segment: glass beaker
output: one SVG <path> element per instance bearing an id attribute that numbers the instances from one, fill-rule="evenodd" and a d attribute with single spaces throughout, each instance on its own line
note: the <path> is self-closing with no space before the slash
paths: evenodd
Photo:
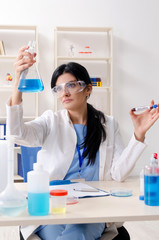
<path id="1" fill-rule="evenodd" d="M 20 78 L 18 89 L 21 92 L 38 92 L 43 91 L 44 87 L 43 83 L 41 78 L 37 67 L 35 63 L 32 66 L 26 69 L 21 73 Z M 35 43 L 34 41 L 30 41 L 28 45 L 30 49 L 26 50 L 32 54 L 35 52 Z"/>

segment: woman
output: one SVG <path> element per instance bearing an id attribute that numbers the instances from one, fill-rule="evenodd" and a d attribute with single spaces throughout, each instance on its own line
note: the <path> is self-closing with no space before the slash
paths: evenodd
<path id="1" fill-rule="evenodd" d="M 92 87 L 89 75 L 86 69 L 82 66 L 76 63 L 72 63 L 64 64 L 58 67 L 53 74 L 51 82 L 51 87 L 53 92 L 60 100 L 65 109 L 55 113 L 50 110 L 46 111 L 43 115 L 32 121 L 25 123 L 23 122 L 22 95 L 17 89 L 21 71 L 29 67 L 35 62 L 34 58 L 36 54 L 31 54 L 25 51 L 29 47 L 23 47 L 19 52 L 15 64 L 15 84 L 13 94 L 7 107 L 8 117 L 7 122 L 9 134 L 16 135 L 16 142 L 22 145 L 33 146 L 42 146 L 42 150 L 38 153 L 38 160 L 50 174 L 50 180 L 57 179 L 64 179 L 85 178 L 85 180 L 108 180 L 113 179 L 118 181 L 122 181 L 126 179 L 145 147 L 144 139 L 147 131 L 159 117 L 159 108 L 152 111 L 147 110 L 143 113 L 136 116 L 132 110 L 130 113 L 134 126 L 134 133 L 127 147 L 123 148 L 118 126 L 112 117 L 104 116 L 103 113 L 97 110 L 86 102 L 91 93 Z M 109 232 L 109 226 L 104 223 L 99 223 L 95 224 L 74 224 L 49 226 L 45 225 L 34 228 L 34 231 L 40 238 L 45 240 L 64 239 L 75 239 L 92 240 L 99 239 L 104 231 Z M 107 239 L 112 239 L 117 235 L 116 239 L 129 239 L 129 235 L 121 224 L 117 232 L 109 238 L 105 235 Z M 31 231 L 28 227 L 21 230 L 25 239 L 33 232 L 33 227 Z M 125 233 L 125 237 L 117 233 L 121 231 Z M 117 229 L 117 224 L 113 224 L 111 228 Z M 155 103 L 152 100 L 151 104 Z"/>

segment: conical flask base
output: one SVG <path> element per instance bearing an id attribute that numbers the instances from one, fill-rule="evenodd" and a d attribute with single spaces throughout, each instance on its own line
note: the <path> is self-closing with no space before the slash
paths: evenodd
<path id="1" fill-rule="evenodd" d="M 27 200 L 25 195 L 21 192 L 16 189 L 12 183 L 9 183 L 6 188 L 2 193 L 1 191 L 0 198 L 0 214 L 4 216 L 18 216 L 26 209 L 27 205 Z"/>
<path id="2" fill-rule="evenodd" d="M 18 90 L 21 92 L 38 92 L 43 91 L 44 87 L 41 79 L 20 79 L 19 86 L 18 85 Z"/>

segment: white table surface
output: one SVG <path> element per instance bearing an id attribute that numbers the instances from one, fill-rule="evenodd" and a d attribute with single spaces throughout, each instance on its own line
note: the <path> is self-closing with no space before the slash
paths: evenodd
<path id="1" fill-rule="evenodd" d="M 67 209 L 66 214 L 52 215 L 51 213 L 47 216 L 38 217 L 29 215 L 26 208 L 23 214 L 17 217 L 8 217 L 0 216 L 0 226 L 6 226 L 31 225 L 54 224 L 61 224 L 84 223 L 111 222 L 137 221 L 142 221 L 146 220 L 148 221 L 155 220 L 159 220 L 159 207 L 147 206 L 144 203 L 144 201 L 139 200 L 139 178 L 128 178 L 125 182 L 121 183 L 113 181 L 101 182 L 86 182 L 86 184 L 108 191 L 115 188 L 131 189 L 134 194 L 130 197 L 117 197 L 109 196 L 103 197 L 89 198 L 79 199 L 79 203 L 72 205 L 67 205 Z M 17 188 L 25 190 L 26 188 L 26 183 L 16 183 Z"/>

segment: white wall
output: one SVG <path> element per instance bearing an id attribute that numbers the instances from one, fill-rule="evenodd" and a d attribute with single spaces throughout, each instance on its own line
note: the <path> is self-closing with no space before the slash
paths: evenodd
<path id="1" fill-rule="evenodd" d="M 0 9 L 0 25 L 37 25 L 39 32 L 39 54 L 40 62 L 39 67 L 45 86 L 45 91 L 40 94 L 40 112 L 52 107 L 52 97 L 50 89 L 50 80 L 53 70 L 53 31 L 55 26 L 92 26 L 103 27 L 108 26 L 114 28 L 114 61 L 113 65 L 114 91 L 114 116 L 119 123 L 125 145 L 132 135 L 133 129 L 129 114 L 130 108 L 141 105 L 148 105 L 151 99 L 155 99 L 156 104 L 159 100 L 158 94 L 159 82 L 158 80 L 159 76 L 159 16 L 158 12 L 159 4 L 159 0 L 44 0 L 13 0 L 1 0 Z M 149 161 L 150 156 L 154 152 L 158 152 L 158 126 L 159 122 L 157 122 L 147 135 L 148 146 L 136 166 L 132 174 L 138 173 L 142 166 Z"/>

